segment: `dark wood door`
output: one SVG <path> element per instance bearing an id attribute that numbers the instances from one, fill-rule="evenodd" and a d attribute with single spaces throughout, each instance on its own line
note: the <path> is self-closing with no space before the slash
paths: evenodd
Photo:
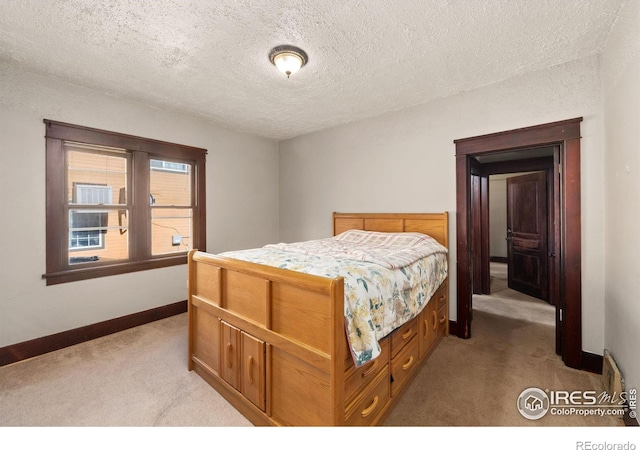
<path id="1" fill-rule="evenodd" d="M 548 284 L 547 205 L 546 172 L 538 172 L 507 179 L 507 214 L 508 286 L 512 289 L 546 301 L 548 297 Z"/>

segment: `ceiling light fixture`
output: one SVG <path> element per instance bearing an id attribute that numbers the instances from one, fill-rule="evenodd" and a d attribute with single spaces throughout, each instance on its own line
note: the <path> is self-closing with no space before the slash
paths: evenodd
<path id="1" fill-rule="evenodd" d="M 270 61 L 282 72 L 286 74 L 288 78 L 306 64 L 308 60 L 307 54 L 301 49 L 297 47 L 288 45 L 282 45 L 273 48 L 269 54 Z"/>

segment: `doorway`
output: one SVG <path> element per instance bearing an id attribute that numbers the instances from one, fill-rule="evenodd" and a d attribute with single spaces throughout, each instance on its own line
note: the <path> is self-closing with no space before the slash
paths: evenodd
<path id="1" fill-rule="evenodd" d="M 515 168 L 509 169 L 515 160 L 505 160 L 500 165 L 499 173 L 492 169 L 494 164 L 481 164 L 482 169 L 489 177 L 487 196 L 489 222 L 487 227 L 480 228 L 481 233 L 488 233 L 490 262 L 506 264 L 506 277 L 508 288 L 555 305 L 554 292 L 550 287 L 552 280 L 549 276 L 549 266 L 554 256 L 554 233 L 552 227 L 555 215 L 553 193 L 554 185 L 553 166 L 555 147 L 534 149 L 523 149 L 518 153 L 522 156 L 536 156 L 526 160 L 518 160 Z M 474 271 L 486 263 L 474 256 Z M 476 289 L 474 284 L 473 294 L 491 294 L 486 289 Z M 477 206 L 477 202 L 472 201 L 472 216 Z M 511 156 L 503 154 L 504 159 Z M 481 209 L 487 206 L 480 204 Z M 528 167 L 531 171 L 524 172 Z"/>
<path id="2" fill-rule="evenodd" d="M 580 124 L 582 117 L 570 120 L 475 137 L 455 140 L 456 147 L 457 211 L 456 219 L 457 239 L 457 285 L 458 291 L 456 333 L 461 338 L 471 338 L 472 320 L 472 294 L 489 287 L 488 189 L 481 188 L 488 184 L 489 173 L 503 173 L 538 170 L 550 174 L 553 184 L 548 194 L 552 219 L 548 228 L 548 241 L 543 258 L 548 267 L 549 280 L 546 288 L 555 305 L 556 311 L 556 350 L 568 367 L 582 368 L 581 303 L 580 192 Z M 548 152 L 541 156 L 538 152 Z"/>

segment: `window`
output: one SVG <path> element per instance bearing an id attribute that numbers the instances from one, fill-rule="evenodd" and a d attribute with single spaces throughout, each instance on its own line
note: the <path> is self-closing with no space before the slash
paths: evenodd
<path id="1" fill-rule="evenodd" d="M 104 248 L 104 241 L 103 236 L 107 230 L 108 213 L 99 213 L 71 211 L 70 216 L 69 230 L 70 234 L 69 239 L 69 250 L 74 250 L 92 248 Z"/>
<path id="2" fill-rule="evenodd" d="M 159 170 L 172 171 L 184 173 L 188 172 L 188 165 L 184 164 L 167 161 L 157 160 L 151 160 L 151 170 Z"/>
<path id="3" fill-rule="evenodd" d="M 47 272 L 43 275 L 48 285 L 186 263 L 186 253 L 193 248 L 205 249 L 205 160 L 206 150 L 46 120 L 47 194 Z"/>
<path id="4" fill-rule="evenodd" d="M 104 241 L 103 237 L 107 230 L 108 220 L 108 211 L 101 210 L 97 211 L 75 211 L 71 210 L 69 217 L 69 250 L 79 250 L 100 248 L 104 248 Z M 82 184 L 74 183 L 72 204 L 112 204 L 112 186 Z M 74 263 L 83 262 L 84 257 L 70 256 L 70 263 Z"/>

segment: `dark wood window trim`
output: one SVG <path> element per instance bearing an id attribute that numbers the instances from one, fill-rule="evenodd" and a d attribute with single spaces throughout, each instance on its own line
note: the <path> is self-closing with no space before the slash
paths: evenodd
<path id="1" fill-rule="evenodd" d="M 129 244 L 129 260 L 102 265 L 95 265 L 77 268 L 68 266 L 68 222 L 64 214 L 66 195 L 66 172 L 63 141 L 125 149 L 131 157 L 131 169 L 135 185 L 130 190 L 132 204 L 149 205 L 149 158 L 162 158 L 186 162 L 193 166 L 193 248 L 206 249 L 205 169 L 206 149 L 192 147 L 49 120 L 45 119 L 46 161 L 46 272 L 43 277 L 49 285 L 183 264 L 187 262 L 187 251 L 169 255 L 151 256 L 150 217 L 150 208 L 138 208 L 138 214 L 133 214 L 129 225 L 133 232 Z"/>

